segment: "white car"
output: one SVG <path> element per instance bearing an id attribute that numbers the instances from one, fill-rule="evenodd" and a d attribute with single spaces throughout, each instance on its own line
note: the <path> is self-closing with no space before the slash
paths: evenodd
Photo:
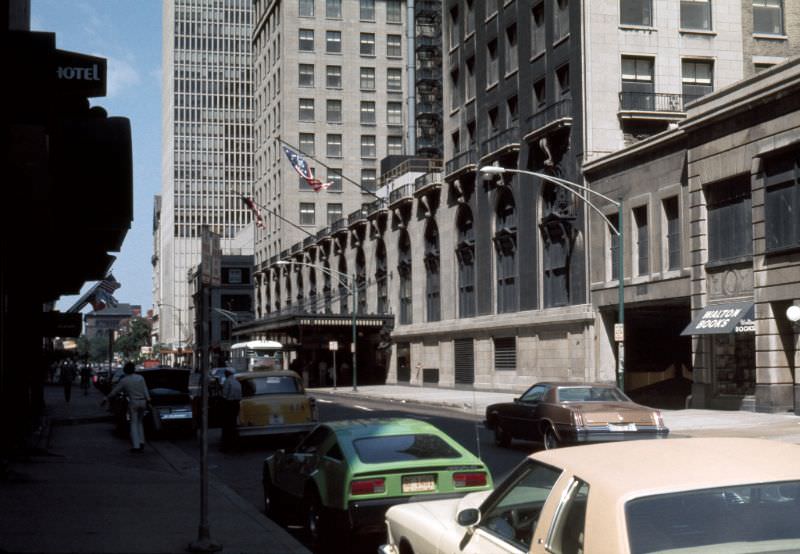
<path id="1" fill-rule="evenodd" d="M 581 446 L 538 452 L 529 456 L 492 492 L 473 493 L 459 499 L 410 503 L 391 507 L 386 513 L 387 543 L 378 548 L 381 554 L 502 554 L 537 553 L 574 554 L 715 553 L 800 552 L 800 446 L 761 439 L 716 438 L 690 438 L 659 441 L 638 441 Z"/>

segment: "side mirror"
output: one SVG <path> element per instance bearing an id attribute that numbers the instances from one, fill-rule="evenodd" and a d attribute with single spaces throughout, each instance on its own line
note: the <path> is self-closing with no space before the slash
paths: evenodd
<path id="1" fill-rule="evenodd" d="M 478 523 L 480 519 L 480 510 L 473 508 L 468 508 L 458 513 L 457 517 L 457 521 L 460 526 L 464 527 L 468 527 L 474 525 Z"/>

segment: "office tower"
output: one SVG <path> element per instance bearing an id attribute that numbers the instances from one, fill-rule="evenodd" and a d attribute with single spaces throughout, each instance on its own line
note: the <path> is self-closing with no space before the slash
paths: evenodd
<path id="1" fill-rule="evenodd" d="M 188 310 L 190 301 L 186 273 L 200 262 L 201 230 L 204 225 L 220 235 L 223 253 L 228 253 L 231 241 L 237 233 L 250 222 L 251 215 L 240 198 L 241 194 L 249 195 L 252 187 L 252 108 L 250 36 L 252 28 L 252 0 L 165 0 L 163 9 L 162 186 L 158 218 L 158 250 L 154 252 L 153 265 L 158 272 L 154 288 L 159 324 L 160 344 L 185 345 L 192 342 L 193 329 Z"/>

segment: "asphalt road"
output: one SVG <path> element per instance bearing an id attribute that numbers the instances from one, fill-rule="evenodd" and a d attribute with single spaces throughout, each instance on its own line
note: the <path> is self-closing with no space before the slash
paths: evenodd
<path id="1" fill-rule="evenodd" d="M 492 433 L 482 427 L 483 414 L 464 414 L 442 408 L 412 404 L 377 402 L 364 399 L 351 399 L 314 394 L 318 400 L 321 421 L 349 419 L 400 417 L 413 417 L 423 419 L 437 426 L 471 451 L 480 456 L 490 469 L 496 484 L 530 452 L 540 446 L 533 443 L 514 442 L 512 448 L 506 449 L 495 446 Z M 209 471 L 253 505 L 263 511 L 263 494 L 261 488 L 261 469 L 263 459 L 277 448 L 291 448 L 296 439 L 252 438 L 242 442 L 238 450 L 224 453 L 219 451 L 220 429 L 210 429 L 209 434 Z M 196 459 L 200 457 L 200 440 L 174 438 L 173 442 L 185 452 Z M 358 544 L 353 551 L 374 553 L 377 544 Z M 302 541 L 299 529 L 288 527 L 289 531 Z"/>

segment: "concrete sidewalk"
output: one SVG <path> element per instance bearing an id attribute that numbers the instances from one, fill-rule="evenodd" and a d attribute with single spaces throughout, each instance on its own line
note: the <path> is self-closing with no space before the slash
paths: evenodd
<path id="1" fill-rule="evenodd" d="M 79 387 L 73 387 L 70 404 L 65 403 L 61 386 L 46 386 L 47 419 L 26 460 L 13 461 L 9 478 L 0 484 L 0 552 L 184 553 L 189 544 L 197 540 L 200 521 L 200 484 L 198 463 L 168 441 L 154 441 L 147 444 L 144 453 L 131 453 L 129 441 L 112 435 L 107 412 L 99 404 L 103 396 L 93 387 L 85 397 Z M 209 527 L 211 539 L 222 545 L 224 552 L 304 554 L 310 552 L 284 530 L 211 474 L 209 480 Z"/>
<path id="2" fill-rule="evenodd" d="M 800 444 L 800 417 L 790 413 L 769 414 L 740 411 L 728 411 L 688 409 L 684 410 L 662 410 L 662 414 L 672 436 L 734 436 L 764 438 Z M 369 399 L 402 403 L 412 403 L 441 406 L 462 414 L 483 419 L 486 407 L 493 403 L 513 401 L 520 393 L 485 391 L 425 386 L 393 385 L 369 385 L 358 387 L 357 392 L 350 387 L 309 389 L 311 394 L 318 391 L 327 395 Z"/>

